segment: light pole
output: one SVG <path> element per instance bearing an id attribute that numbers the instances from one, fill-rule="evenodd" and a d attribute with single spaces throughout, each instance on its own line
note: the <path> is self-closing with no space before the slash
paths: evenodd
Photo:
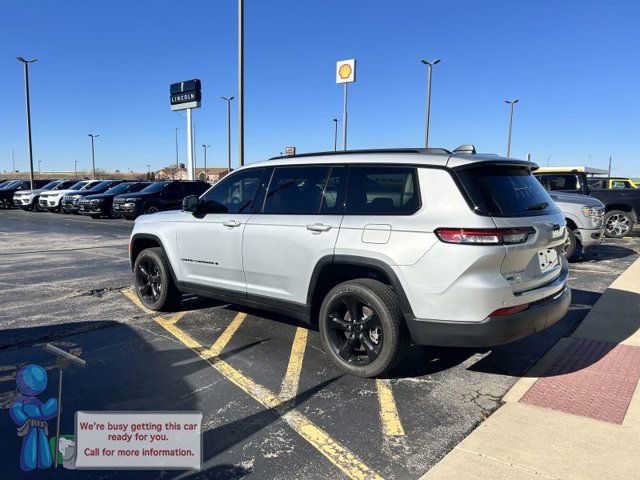
<path id="1" fill-rule="evenodd" d="M 202 144 L 202 145 L 204 152 L 204 164 L 205 182 L 207 178 L 207 148 L 209 148 L 212 146 L 210 145 Z"/>
<path id="2" fill-rule="evenodd" d="M 15 165 L 15 151 L 16 150 L 12 149 L 12 162 L 13 172 L 15 173 L 16 170 Z"/>
<path id="3" fill-rule="evenodd" d="M 147 176 L 149 180 L 151 179 L 151 175 L 150 164 L 147 164 L 148 174 Z"/>
<path id="4" fill-rule="evenodd" d="M 333 118 L 334 128 L 334 151 L 337 151 L 337 147 L 338 129 L 338 122 L 339 122 L 337 118 Z"/>
<path id="5" fill-rule="evenodd" d="M 42 161 L 40 160 L 38 160 L 38 173 L 41 174 L 41 165 Z"/>
<path id="6" fill-rule="evenodd" d="M 550 154 L 552 155 L 548 155 L 547 160 L 547 167 L 549 166 L 550 162 L 550 158 L 554 156 L 554 154 Z"/>
<path id="7" fill-rule="evenodd" d="M 175 127 L 175 143 L 176 163 L 176 169 L 179 169 L 179 162 L 178 143 L 178 127 Z"/>
<path id="8" fill-rule="evenodd" d="M 27 137 L 30 174 L 30 187 L 32 190 L 35 188 L 34 183 L 33 162 L 32 147 L 30 108 L 29 79 L 28 74 L 28 65 L 37 61 L 35 58 L 28 60 L 23 57 L 17 57 L 17 60 L 23 63 L 24 67 L 25 91 L 26 114 L 27 126 Z"/>
<path id="9" fill-rule="evenodd" d="M 421 63 L 427 65 L 428 72 L 427 79 L 426 111 L 425 140 L 425 148 L 428 148 L 429 144 L 429 138 L 430 116 L 431 92 L 432 67 L 437 64 L 441 62 L 441 60 L 437 59 L 430 61 L 423 59 L 422 58 Z"/>
<path id="10" fill-rule="evenodd" d="M 226 110 L 227 132 L 227 148 L 228 168 L 228 172 L 231 173 L 231 144 L 230 121 L 230 104 L 234 97 L 232 96 L 228 98 L 223 96 L 221 97 L 226 103 Z"/>
<path id="11" fill-rule="evenodd" d="M 74 177 L 77 181 L 77 168 L 78 160 L 75 160 L 74 163 Z"/>
<path id="12" fill-rule="evenodd" d="M 239 166 L 244 166 L 244 0 L 238 0 L 238 150 Z"/>
<path id="13" fill-rule="evenodd" d="M 93 178 L 95 181 L 96 177 L 95 156 L 94 153 L 94 139 L 99 137 L 101 135 L 97 134 L 91 134 L 91 133 L 87 135 L 91 138 L 91 156 L 92 160 Z"/>
<path id="14" fill-rule="evenodd" d="M 512 130 L 512 125 L 514 108 L 515 104 L 519 102 L 519 99 L 515 99 L 511 101 L 505 99 L 505 103 L 509 104 L 510 108 L 509 119 L 507 144 L 506 157 L 510 157 L 511 140 Z"/>

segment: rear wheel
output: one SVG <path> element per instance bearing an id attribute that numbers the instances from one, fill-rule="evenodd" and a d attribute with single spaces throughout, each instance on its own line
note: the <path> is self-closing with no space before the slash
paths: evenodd
<path id="1" fill-rule="evenodd" d="M 633 228 L 634 222 L 630 213 L 628 212 L 617 210 L 612 210 L 607 212 L 604 219 L 605 227 L 605 236 L 612 238 L 620 238 L 626 236 Z"/>
<path id="2" fill-rule="evenodd" d="M 161 248 L 155 247 L 143 250 L 136 259 L 134 265 L 134 285 L 138 297 L 145 307 L 155 311 L 168 310 L 178 303 L 180 295 L 172 279 L 168 262 Z"/>
<path id="3" fill-rule="evenodd" d="M 351 374 L 364 377 L 374 377 L 382 374 L 390 369 L 400 360 L 402 352 L 407 343 L 407 337 L 402 324 L 402 316 L 395 292 L 388 286 L 378 281 L 370 279 L 357 279 L 339 284 L 326 295 L 319 312 L 319 327 L 323 344 L 332 361 L 342 369 Z"/>

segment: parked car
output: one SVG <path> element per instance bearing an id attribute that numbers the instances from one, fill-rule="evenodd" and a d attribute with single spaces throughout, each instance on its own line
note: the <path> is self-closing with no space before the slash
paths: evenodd
<path id="1" fill-rule="evenodd" d="M 484 347 L 510 342 L 548 328 L 564 316 L 571 302 L 567 260 L 556 251 L 566 240 L 565 217 L 531 172 L 537 165 L 527 161 L 477 154 L 471 145 L 452 152 L 442 149 L 415 149 L 335 152 L 281 157 L 237 169 L 201 196 L 185 197 L 182 210 L 138 217 L 130 239 L 130 258 L 137 296 L 148 309 L 161 310 L 174 306 L 184 291 L 244 305 L 259 307 L 317 323 L 327 355 L 337 365 L 351 374 L 369 377 L 382 374 L 397 362 L 410 341 L 424 345 Z"/>
<path id="2" fill-rule="evenodd" d="M 59 191 L 68 188 L 76 182 L 72 180 L 56 180 L 48 183 L 40 188 L 33 190 L 24 190 L 16 191 L 13 198 L 15 206 L 22 208 L 24 210 L 45 210 L 39 206 L 39 200 L 42 193 L 52 191 Z"/>
<path id="3" fill-rule="evenodd" d="M 135 193 L 151 185 L 151 182 L 123 182 L 113 187 L 101 194 L 88 195 L 78 200 L 78 212 L 83 215 L 88 215 L 94 218 L 99 218 L 103 216 L 110 217 L 116 217 L 121 215 L 113 211 L 113 200 L 115 196 L 120 194 Z"/>
<path id="4" fill-rule="evenodd" d="M 587 173 L 599 173 L 599 171 L 588 167 L 546 167 L 538 169 L 535 174 L 547 191 L 561 191 L 593 196 L 605 204 L 605 236 L 613 238 L 619 238 L 629 234 L 638 220 L 640 213 L 640 189 L 598 189 L 589 187 Z"/>
<path id="5" fill-rule="evenodd" d="M 13 197 L 16 192 L 30 189 L 31 185 L 29 180 L 16 180 L 0 188 L 0 208 L 11 208 L 14 204 Z M 34 180 L 34 185 L 36 189 L 42 187 L 52 180 Z"/>
<path id="6" fill-rule="evenodd" d="M 3 180 L 5 181 L 0 181 L 0 189 L 1 189 L 6 186 L 10 183 L 16 180 Z"/>
<path id="7" fill-rule="evenodd" d="M 163 181 L 153 183 L 144 189 L 134 194 L 125 194 L 116 196 L 113 201 L 113 208 L 115 213 L 119 213 L 125 218 L 132 220 L 143 214 L 151 214 L 168 210 L 176 210 L 181 208 L 183 198 L 190 195 L 200 195 L 212 186 L 204 181 L 176 181 Z"/>
<path id="8" fill-rule="evenodd" d="M 559 192 L 551 192 L 550 196 L 558 206 L 565 217 L 567 225 L 567 239 L 562 248 L 562 252 L 568 260 L 574 259 L 577 255 L 600 245 L 604 236 L 604 223 L 605 205 L 595 198 L 589 196 Z"/>
<path id="9" fill-rule="evenodd" d="M 51 212 L 62 212 L 61 204 L 64 196 L 70 193 L 83 190 L 87 190 L 100 183 L 100 180 L 84 180 L 82 181 L 78 181 L 66 189 L 58 190 L 50 192 L 45 192 L 40 195 L 39 205 Z"/>
<path id="10" fill-rule="evenodd" d="M 78 201 L 82 198 L 86 196 L 100 194 L 105 192 L 109 189 L 123 182 L 123 180 L 101 180 L 90 188 L 78 190 L 64 195 L 61 202 L 61 208 L 63 212 L 68 213 L 79 214 L 78 205 Z"/>
<path id="11" fill-rule="evenodd" d="M 596 177 L 592 177 L 588 179 L 588 183 L 589 187 L 596 189 L 619 189 L 634 188 L 638 188 L 638 186 L 633 180 L 629 178 L 619 177 L 608 177 L 602 178 Z"/>

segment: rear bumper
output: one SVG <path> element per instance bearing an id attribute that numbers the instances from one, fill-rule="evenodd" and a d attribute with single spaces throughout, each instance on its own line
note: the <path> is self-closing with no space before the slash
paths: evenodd
<path id="1" fill-rule="evenodd" d="M 583 249 L 588 249 L 599 246 L 602 242 L 604 237 L 604 227 L 597 229 L 578 229 L 574 232 L 579 240 Z"/>
<path id="2" fill-rule="evenodd" d="M 410 317 L 404 317 L 414 342 L 420 345 L 426 345 L 456 347 L 489 347 L 512 342 L 539 332 L 551 326 L 563 318 L 569 308 L 571 301 L 571 292 L 566 283 L 566 278 L 563 278 L 562 285 L 554 294 L 534 304 L 524 311 L 516 314 L 493 317 L 489 317 L 480 322 L 467 322 L 443 321 Z"/>

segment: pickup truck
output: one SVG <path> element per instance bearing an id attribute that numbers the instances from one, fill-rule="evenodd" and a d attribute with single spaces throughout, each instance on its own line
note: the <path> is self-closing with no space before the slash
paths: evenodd
<path id="1" fill-rule="evenodd" d="M 589 195 L 601 201 L 605 206 L 605 214 L 604 221 L 605 229 L 604 233 L 607 238 L 620 238 L 629 234 L 640 218 L 640 189 L 633 188 L 617 189 L 606 189 L 589 187 L 588 169 L 584 167 L 569 167 L 563 168 L 551 167 L 549 168 L 539 168 L 534 173 L 546 190 Z"/>
<path id="2" fill-rule="evenodd" d="M 615 177 L 600 178 L 598 177 L 593 177 L 588 179 L 588 183 L 591 188 L 600 189 L 619 189 L 634 188 L 638 188 L 638 186 L 631 178 Z"/>

